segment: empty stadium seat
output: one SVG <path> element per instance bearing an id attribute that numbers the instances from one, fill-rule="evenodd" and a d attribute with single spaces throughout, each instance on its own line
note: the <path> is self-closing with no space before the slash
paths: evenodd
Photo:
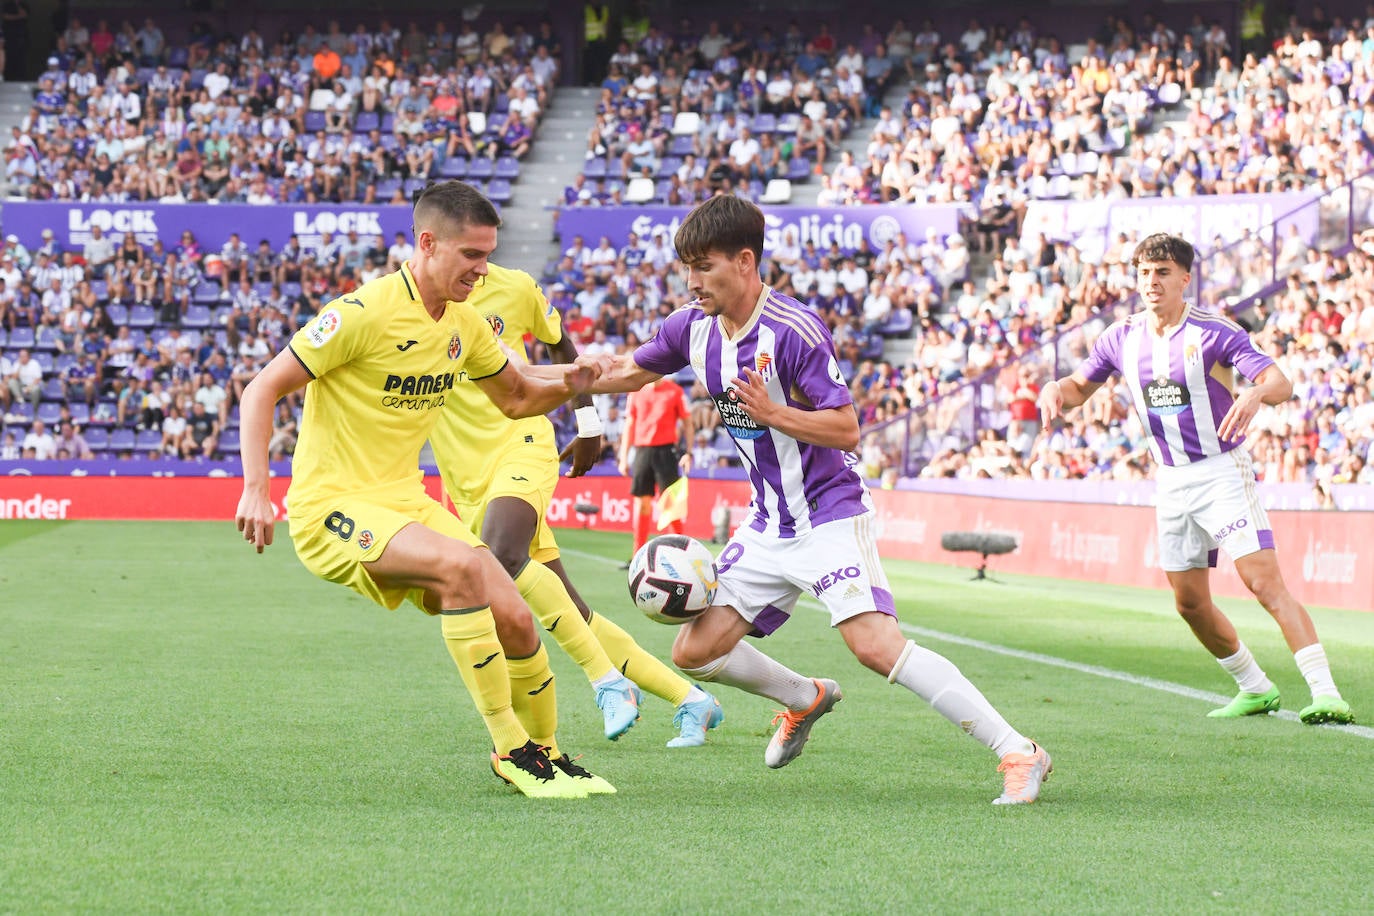
<path id="1" fill-rule="evenodd" d="M 494 167 L 494 177 L 513 181 L 518 178 L 520 171 L 520 165 L 518 160 L 514 156 L 506 155 L 502 155 L 497 158 Z"/>
<path id="2" fill-rule="evenodd" d="M 110 303 L 106 308 L 106 312 L 112 321 L 116 326 L 128 324 L 129 313 L 128 307 L 122 304 L 116 303 Z"/>
<path id="3" fill-rule="evenodd" d="M 686 111 L 676 113 L 671 133 L 676 136 L 691 136 L 697 134 L 701 128 L 701 116 L 696 112 Z"/>
<path id="4" fill-rule="evenodd" d="M 462 179 L 467 175 L 469 163 L 465 157 L 461 156 L 453 156 L 446 159 L 440 168 L 440 176 L 444 178 L 453 179 Z"/>
<path id="5" fill-rule="evenodd" d="M 56 425 L 59 421 L 61 416 L 61 404 L 55 401 L 41 401 L 35 413 L 35 418 L 45 423 L 50 429 Z"/>
<path id="6" fill-rule="evenodd" d="M 83 435 L 92 451 L 97 452 L 103 451 L 107 449 L 109 445 L 109 434 L 107 430 L 102 427 L 89 427 L 83 430 Z"/>
<path id="7" fill-rule="evenodd" d="M 182 327 L 196 329 L 205 329 L 210 327 L 212 323 L 212 312 L 210 306 L 200 303 L 193 303 L 187 309 L 182 319 Z"/>
<path id="8" fill-rule="evenodd" d="M 365 133 L 374 129 L 380 129 L 380 116 L 378 112 L 374 111 L 360 111 L 356 117 L 353 126 L 355 131 Z"/>
<path id="9" fill-rule="evenodd" d="M 807 180 L 812 172 L 813 167 L 811 161 L 802 156 L 795 156 L 789 160 L 787 177 L 789 181 L 798 182 L 803 182 Z"/>
<path id="10" fill-rule="evenodd" d="M 222 431 L 218 441 L 218 451 L 227 456 L 237 455 L 240 445 L 240 431 L 236 428 L 230 428 Z"/>
<path id="11" fill-rule="evenodd" d="M 157 450 L 161 449 L 162 436 L 159 430 L 152 429 L 138 431 L 135 436 L 135 441 L 134 448 L 138 451 L 143 452 Z"/>
<path id="12" fill-rule="evenodd" d="M 589 179 L 597 179 L 604 178 L 607 173 L 607 168 L 606 159 L 599 157 L 593 157 L 585 162 L 582 170 L 584 175 Z"/>
<path id="13" fill-rule="evenodd" d="M 128 323 L 131 328 L 151 329 L 156 323 L 158 315 L 151 305 L 143 304 L 136 304 L 129 311 Z"/>
<path id="14" fill-rule="evenodd" d="M 493 177 L 495 173 L 495 165 L 492 159 L 485 156 L 478 156 L 471 161 L 468 170 L 468 178 L 478 180 L 487 180 Z"/>
<path id="15" fill-rule="evenodd" d="M 54 377 L 43 380 L 40 397 L 44 400 L 49 401 L 59 402 L 65 399 L 65 390 L 63 382 L 61 378 Z"/>
<path id="16" fill-rule="evenodd" d="M 114 428 L 110 433 L 107 448 L 112 451 L 133 451 L 136 445 L 136 436 L 134 430 L 126 427 Z"/>
<path id="17" fill-rule="evenodd" d="M 513 195 L 512 185 L 509 180 L 497 177 L 492 179 L 487 185 L 485 192 L 486 196 L 495 203 L 501 204 L 508 203 Z"/>
<path id="18" fill-rule="evenodd" d="M 792 186 L 791 181 L 785 178 L 775 178 L 768 182 L 758 202 L 766 204 L 786 204 L 790 202 L 792 194 Z"/>
<path id="19" fill-rule="evenodd" d="M 655 187 L 653 179 L 641 176 L 630 179 L 625 191 L 624 198 L 625 203 L 638 204 L 648 203 L 655 198 Z"/>
<path id="20" fill-rule="evenodd" d="M 75 401 L 69 405 L 69 409 L 72 422 L 83 429 L 90 421 L 90 410 L 84 401 Z"/>
<path id="21" fill-rule="evenodd" d="M 12 351 L 21 348 L 34 349 L 36 341 L 36 335 L 33 328 L 26 326 L 14 328 L 10 333 L 6 347 Z"/>

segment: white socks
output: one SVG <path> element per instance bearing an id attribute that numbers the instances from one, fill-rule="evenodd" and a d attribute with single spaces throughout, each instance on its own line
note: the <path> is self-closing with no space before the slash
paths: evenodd
<path id="1" fill-rule="evenodd" d="M 818 688 L 812 679 L 791 670 L 744 642 L 739 642 L 725 655 L 698 669 L 682 669 L 688 676 L 698 680 L 726 684 L 756 695 L 771 698 L 795 711 L 806 710 L 816 701 Z"/>
<path id="2" fill-rule="evenodd" d="M 927 702 L 940 714 L 1002 757 L 1010 753 L 1034 754 L 1034 744 L 1011 727 L 955 665 L 941 655 L 919 646 L 909 640 L 888 678 L 889 682 L 900 684 L 915 693 Z"/>
<path id="3" fill-rule="evenodd" d="M 1319 642 L 1303 648 L 1294 653 L 1295 662 L 1310 688 L 1314 699 L 1322 695 L 1340 699 L 1341 695 L 1334 683 L 1324 649 Z"/>
<path id="4" fill-rule="evenodd" d="M 1240 690 L 1244 692 L 1262 694 L 1272 689 L 1273 683 L 1259 666 L 1248 648 L 1243 642 L 1239 642 L 1238 651 L 1232 655 L 1216 660 L 1235 680 Z"/>

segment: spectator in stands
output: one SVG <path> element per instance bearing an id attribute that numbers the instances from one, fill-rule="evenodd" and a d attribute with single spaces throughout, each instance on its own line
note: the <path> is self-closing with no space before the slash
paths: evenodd
<path id="1" fill-rule="evenodd" d="M 217 446 L 219 422 L 207 412 L 205 403 L 196 400 L 192 407 L 192 411 L 186 422 L 186 431 L 178 447 L 179 456 L 184 459 L 208 459 L 214 457 Z"/>
<path id="2" fill-rule="evenodd" d="M 29 432 L 25 436 L 21 446 L 27 456 L 32 449 L 31 457 L 37 460 L 49 460 L 55 457 L 56 449 L 56 441 L 42 420 L 34 420 Z"/>
<path id="3" fill-rule="evenodd" d="M 4 381 L 8 394 L 7 405 L 15 402 L 26 401 L 36 410 L 41 398 L 44 376 L 42 364 L 36 359 L 28 348 L 21 348 L 10 363 L 9 372 Z"/>

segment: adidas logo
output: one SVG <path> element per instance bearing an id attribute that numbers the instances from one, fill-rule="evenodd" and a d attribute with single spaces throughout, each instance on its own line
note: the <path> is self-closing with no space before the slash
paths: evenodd
<path id="1" fill-rule="evenodd" d="M 851 583 L 843 594 L 842 598 L 846 600 L 861 597 L 863 594 L 863 590 L 856 584 Z"/>

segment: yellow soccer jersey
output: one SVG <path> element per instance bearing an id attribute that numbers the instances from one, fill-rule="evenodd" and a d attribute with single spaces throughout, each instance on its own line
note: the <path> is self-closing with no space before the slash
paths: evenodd
<path id="1" fill-rule="evenodd" d="M 511 444 L 543 445 L 551 450 L 555 447 L 553 426 L 543 415 L 513 421 L 506 417 L 465 373 L 460 373 L 442 416 L 431 433 L 433 448 L 451 498 L 460 503 L 476 503 L 489 475 L 491 461 Z M 525 360 L 524 334 L 531 333 L 545 343 L 553 344 L 562 337 L 561 318 L 529 273 L 489 263 L 489 272 L 483 284 L 474 290 L 467 301 L 488 321 L 492 331 L 515 353 L 514 359 Z M 452 472 L 454 468 L 465 470 L 460 480 Z"/>
<path id="2" fill-rule="evenodd" d="M 427 313 L 408 266 L 369 282 L 353 292 L 332 301 L 291 339 L 288 347 L 312 377 L 306 388 L 301 429 L 293 460 L 293 480 L 288 496 L 289 507 L 304 506 L 343 493 L 392 499 L 423 495 L 419 453 L 463 373 L 480 378 L 497 374 L 508 360 L 477 311 L 452 301 L 438 322 Z"/>

